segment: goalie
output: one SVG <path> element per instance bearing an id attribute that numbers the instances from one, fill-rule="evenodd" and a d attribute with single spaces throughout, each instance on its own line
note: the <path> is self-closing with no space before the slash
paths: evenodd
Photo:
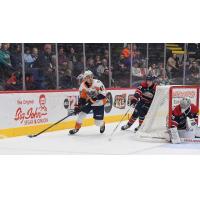
<path id="1" fill-rule="evenodd" d="M 171 126 L 169 130 L 170 138 L 172 143 L 181 143 L 181 138 L 188 138 L 193 139 L 197 137 L 200 137 L 200 128 L 198 128 L 198 107 L 192 103 L 191 102 L 189 98 L 183 98 L 180 102 L 180 104 L 176 106 L 172 112 L 171 122 Z"/>

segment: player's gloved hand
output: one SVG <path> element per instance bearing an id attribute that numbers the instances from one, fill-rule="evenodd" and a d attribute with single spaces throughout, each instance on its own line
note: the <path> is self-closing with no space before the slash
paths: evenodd
<path id="1" fill-rule="evenodd" d="M 80 113 L 81 111 L 81 106 L 77 104 L 76 104 L 74 108 L 74 114 L 76 115 Z"/>
<path id="2" fill-rule="evenodd" d="M 135 106 L 137 102 L 137 100 L 135 99 L 131 99 L 130 104 L 130 106 L 135 107 Z"/>
<path id="3" fill-rule="evenodd" d="M 95 97 L 91 98 L 89 98 L 88 101 L 89 104 L 94 104 L 96 102 L 97 98 Z"/>

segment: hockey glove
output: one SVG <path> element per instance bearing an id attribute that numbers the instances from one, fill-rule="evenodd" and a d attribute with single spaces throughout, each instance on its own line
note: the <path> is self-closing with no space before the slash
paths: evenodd
<path id="1" fill-rule="evenodd" d="M 81 106 L 77 104 L 76 104 L 74 108 L 74 114 L 76 115 L 80 113 L 81 111 Z"/>
<path id="2" fill-rule="evenodd" d="M 131 99 L 130 103 L 130 107 L 131 106 L 134 108 L 137 102 L 138 101 L 134 98 L 135 99 Z"/>
<path id="3" fill-rule="evenodd" d="M 102 100 L 106 98 L 104 95 L 100 94 L 96 95 L 98 96 L 89 97 L 88 99 L 88 103 L 93 104 L 98 100 Z"/>
<path id="4" fill-rule="evenodd" d="M 87 102 L 90 104 L 94 104 L 96 102 L 97 98 L 89 98 Z"/>

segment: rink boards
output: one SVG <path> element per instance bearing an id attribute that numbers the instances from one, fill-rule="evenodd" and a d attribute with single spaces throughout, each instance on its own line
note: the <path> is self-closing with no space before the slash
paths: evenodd
<path id="1" fill-rule="evenodd" d="M 1 138 L 18 136 L 32 134 L 37 133 L 63 118 L 70 113 L 74 109 L 74 105 L 77 103 L 79 94 L 77 90 L 57 90 L 59 91 L 51 90 L 46 91 L 28 91 L 6 92 L 1 92 L 0 95 L 0 136 Z M 108 102 L 105 106 L 105 122 L 107 123 L 116 122 L 120 120 L 122 116 L 129 108 L 128 104 L 129 100 L 134 93 L 136 89 L 111 89 L 113 88 L 107 90 L 107 96 Z M 64 130 L 65 129 L 73 128 L 75 124 L 76 116 L 71 116 L 71 117 L 52 128 L 48 131 Z M 84 121 L 82 126 L 90 126 L 94 124 L 93 122 L 92 113 L 90 113 Z M 123 120 L 127 120 L 129 116 L 128 116 Z"/>

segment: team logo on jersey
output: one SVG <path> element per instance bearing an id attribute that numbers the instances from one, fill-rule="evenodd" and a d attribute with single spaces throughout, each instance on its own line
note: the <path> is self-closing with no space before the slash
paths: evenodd
<path id="1" fill-rule="evenodd" d="M 98 95 L 97 91 L 93 88 L 90 89 L 90 87 L 87 91 L 87 95 L 92 98 L 97 96 Z"/>
<path id="2" fill-rule="evenodd" d="M 112 94 L 109 92 L 106 94 L 107 102 L 105 105 L 105 112 L 108 113 L 110 112 L 112 108 L 113 102 Z"/>
<path id="3" fill-rule="evenodd" d="M 126 105 L 126 94 L 121 94 L 123 95 L 116 95 L 114 101 L 114 105 L 115 107 L 120 109 L 124 109 Z"/>
<path id="4" fill-rule="evenodd" d="M 147 91 L 146 90 L 143 94 L 143 96 L 147 97 L 148 98 L 153 99 L 153 94 L 151 92 Z"/>

